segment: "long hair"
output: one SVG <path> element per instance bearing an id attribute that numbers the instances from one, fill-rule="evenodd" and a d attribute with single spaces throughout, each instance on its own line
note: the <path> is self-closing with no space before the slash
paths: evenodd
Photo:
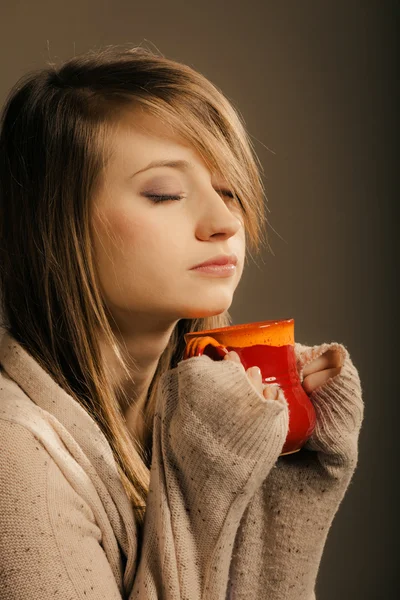
<path id="1" fill-rule="evenodd" d="M 109 142 L 122 110 L 134 106 L 172 125 L 201 155 L 208 165 L 228 180 L 243 213 L 248 252 L 259 251 L 266 241 L 264 191 L 261 165 L 238 112 L 220 90 L 204 76 L 190 67 L 141 47 L 110 46 L 71 58 L 59 66 L 49 63 L 46 68 L 28 72 L 13 87 L 2 110 L 0 140 L 0 282 L 2 325 L 30 354 L 51 377 L 86 410 L 99 425 L 111 446 L 124 487 L 132 502 L 140 531 L 143 525 L 150 476 L 153 417 L 159 377 L 183 359 L 184 333 L 232 325 L 228 311 L 212 317 L 179 320 L 161 357 L 144 402 L 136 407 L 136 430 L 130 434 L 120 404 L 124 392 L 111 384 L 98 341 L 104 339 L 128 377 L 129 370 L 111 324 L 99 283 L 93 247 L 92 202 L 110 156 Z"/>

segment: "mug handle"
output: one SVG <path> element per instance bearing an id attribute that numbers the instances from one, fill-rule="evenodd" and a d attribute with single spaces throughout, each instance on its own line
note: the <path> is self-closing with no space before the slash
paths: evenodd
<path id="1" fill-rule="evenodd" d="M 186 346 L 183 359 L 191 358 L 191 357 L 203 355 L 205 348 L 209 345 L 214 347 L 218 357 L 223 358 L 229 352 L 225 346 L 220 344 L 217 340 L 210 336 L 198 336 L 190 339 Z"/>

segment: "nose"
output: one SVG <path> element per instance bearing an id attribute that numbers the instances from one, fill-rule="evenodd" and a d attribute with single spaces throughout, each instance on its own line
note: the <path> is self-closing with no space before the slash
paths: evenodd
<path id="1" fill-rule="evenodd" d="M 217 237 L 222 239 L 231 237 L 238 233 L 243 226 L 243 215 L 238 200 L 224 196 L 222 191 L 218 192 L 213 190 L 202 197 L 201 207 L 201 211 L 198 217 L 196 229 L 196 234 L 199 239 L 208 239 L 211 237 Z"/>

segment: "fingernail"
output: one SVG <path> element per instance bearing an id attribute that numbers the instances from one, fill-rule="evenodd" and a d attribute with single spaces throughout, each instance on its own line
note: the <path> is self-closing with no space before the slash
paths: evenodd
<path id="1" fill-rule="evenodd" d="M 257 379 L 261 378 L 261 371 L 259 367 L 257 366 L 252 366 L 250 372 L 251 376 Z"/>
<path id="2" fill-rule="evenodd" d="M 278 399 L 279 392 L 281 388 L 280 388 L 279 384 L 270 384 L 269 383 L 268 388 L 273 396 L 274 400 Z"/>

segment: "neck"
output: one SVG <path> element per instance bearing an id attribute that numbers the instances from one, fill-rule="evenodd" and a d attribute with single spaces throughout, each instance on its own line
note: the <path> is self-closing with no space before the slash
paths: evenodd
<path id="1" fill-rule="evenodd" d="M 123 394 L 119 395 L 121 408 L 129 429 L 133 430 L 135 423 L 131 423 L 131 418 L 138 406 L 142 406 L 147 398 L 148 390 L 158 365 L 159 359 L 167 346 L 177 321 L 167 327 L 161 328 L 149 327 L 145 331 L 143 327 L 131 328 L 129 332 L 119 330 L 114 332 L 117 338 L 121 353 L 129 369 L 129 378 L 123 371 L 110 348 L 102 346 L 102 352 L 112 381 L 117 389 L 122 389 Z"/>

